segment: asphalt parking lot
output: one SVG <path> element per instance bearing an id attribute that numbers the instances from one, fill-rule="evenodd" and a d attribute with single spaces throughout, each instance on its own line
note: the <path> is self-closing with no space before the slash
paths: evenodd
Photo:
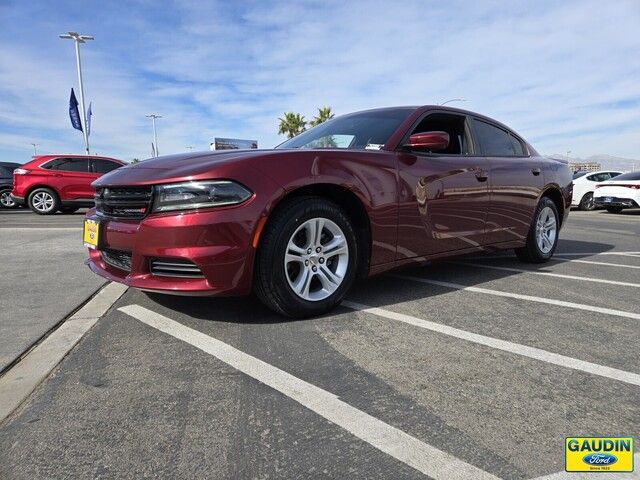
<path id="1" fill-rule="evenodd" d="M 129 478 L 133 477 L 226 478 L 469 478 L 580 478 L 579 474 L 564 474 L 564 436 L 636 436 L 640 430 L 640 210 L 614 215 L 599 211 L 571 213 L 553 262 L 536 266 L 519 263 L 510 252 L 463 258 L 418 269 L 405 270 L 358 282 L 341 308 L 321 318 L 293 322 L 274 315 L 253 298 L 191 298 L 150 295 L 129 289 L 105 314 L 18 410 L 0 426 L 0 478 Z M 633 477 L 606 473 L 604 479 Z"/>
<path id="2" fill-rule="evenodd" d="M 43 335 L 54 327 L 88 297 L 104 284 L 103 280 L 88 272 L 83 263 L 86 253 L 80 242 L 80 231 L 84 215 L 83 210 L 71 215 L 37 216 L 27 209 L 0 210 L 0 372 L 6 368 Z"/>

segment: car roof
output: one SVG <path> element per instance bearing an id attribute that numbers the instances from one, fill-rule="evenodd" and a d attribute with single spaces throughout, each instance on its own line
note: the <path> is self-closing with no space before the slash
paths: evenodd
<path id="1" fill-rule="evenodd" d="M 573 172 L 576 173 L 585 173 L 586 176 L 595 174 L 604 173 L 623 173 L 618 170 L 612 169 L 600 169 L 602 170 L 592 171 L 587 171 Z"/>
<path id="2" fill-rule="evenodd" d="M 0 166 L 7 167 L 20 167 L 22 164 L 15 162 L 1 162 L 0 160 Z"/>
<path id="3" fill-rule="evenodd" d="M 124 165 L 127 164 L 123 161 L 115 158 L 105 156 L 97 155 L 68 154 L 64 153 L 62 154 L 54 154 L 40 155 L 32 156 L 32 159 L 24 165 L 28 165 L 34 163 L 41 164 L 52 159 L 64 157 L 65 158 L 81 158 L 102 159 L 115 161 Z"/>
<path id="4" fill-rule="evenodd" d="M 472 116 L 482 120 L 485 120 L 498 126 L 514 134 L 522 140 L 524 140 L 522 136 L 517 133 L 514 129 L 491 117 L 472 111 L 453 107 L 434 104 L 428 104 L 424 105 L 409 105 L 377 108 L 358 111 L 350 113 L 346 115 L 368 112 L 375 112 L 405 109 L 413 110 L 415 112 L 419 112 L 420 115 L 430 110 L 444 111 L 464 115 Z"/>

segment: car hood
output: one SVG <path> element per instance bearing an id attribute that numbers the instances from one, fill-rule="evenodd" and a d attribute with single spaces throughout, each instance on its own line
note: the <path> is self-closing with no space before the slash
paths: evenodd
<path id="1" fill-rule="evenodd" d="M 283 150 L 228 150 L 222 151 L 205 152 L 171 155 L 149 159 L 135 164 L 130 164 L 112 171 L 93 182 L 93 187 L 137 184 L 142 185 L 180 181 L 202 179 L 210 175 L 213 170 L 224 171 L 224 167 L 241 162 L 253 161 L 259 158 L 261 162 L 268 157 L 274 157 L 282 154 Z"/>

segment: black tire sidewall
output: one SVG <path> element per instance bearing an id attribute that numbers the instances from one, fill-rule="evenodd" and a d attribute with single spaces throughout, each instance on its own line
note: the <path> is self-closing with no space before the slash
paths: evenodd
<path id="1" fill-rule="evenodd" d="M 12 206 L 5 206 L 1 204 L 0 205 L 0 209 L 13 209 L 18 207 L 18 206 L 14 201 L 14 205 Z M 13 190 L 10 188 L 0 188 L 0 195 L 6 192 L 10 192 L 9 193 Z"/>
<path id="2" fill-rule="evenodd" d="M 28 205 L 31 210 L 35 213 L 41 215 L 48 215 L 55 214 L 60 207 L 60 201 L 58 195 L 52 190 L 49 188 L 40 187 L 42 188 L 37 188 L 30 193 L 28 197 Z M 44 191 L 51 195 L 53 199 L 53 206 L 49 211 L 45 212 L 39 211 L 32 206 L 33 198 L 38 192 L 42 192 Z"/>
<path id="3" fill-rule="evenodd" d="M 587 192 L 583 197 L 580 203 L 580 208 L 581 210 L 590 211 L 595 209 L 595 204 L 592 202 L 593 198 L 593 192 Z M 591 204 L 588 203 L 591 201 Z"/>
<path id="4" fill-rule="evenodd" d="M 356 274 L 358 253 L 356 237 L 352 223 L 342 209 L 333 203 L 322 198 L 311 198 L 292 205 L 275 220 L 269 227 L 265 240 L 258 253 L 258 281 L 272 283 L 261 290 L 270 290 L 272 299 L 265 299 L 264 294 L 259 296 L 271 307 L 288 316 L 300 318 L 323 314 L 340 302 L 352 284 Z M 298 227 L 307 221 L 314 218 L 325 218 L 335 223 L 343 231 L 349 250 L 349 260 L 346 274 L 341 284 L 335 292 L 325 299 L 317 301 L 308 301 L 301 298 L 290 288 L 284 266 L 284 258 L 289 240 Z M 264 276 L 267 271 L 269 277 Z"/>
<path id="5" fill-rule="evenodd" d="M 559 214 L 556 206 L 554 202 L 548 198 L 542 198 L 537 207 L 535 213 L 529 239 L 535 252 L 534 257 L 540 261 L 546 261 L 552 257 L 558 245 L 560 224 Z M 556 229 L 557 227 L 556 235 L 552 249 L 547 254 L 541 251 L 538 245 L 536 237 L 536 228 L 539 216 L 545 207 L 550 207 L 556 217 Z"/>

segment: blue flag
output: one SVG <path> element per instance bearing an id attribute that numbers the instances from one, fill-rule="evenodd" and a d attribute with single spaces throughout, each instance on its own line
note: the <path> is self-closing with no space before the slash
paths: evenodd
<path id="1" fill-rule="evenodd" d="M 91 101 L 89 107 L 87 111 L 86 124 L 87 136 L 91 135 L 90 134 L 91 120 L 92 113 L 92 110 L 91 105 L 92 107 Z"/>
<path id="2" fill-rule="evenodd" d="M 69 113 L 72 127 L 80 131 L 83 131 L 82 124 L 80 118 L 78 109 L 78 105 L 73 88 L 72 87 L 69 103 Z"/>

